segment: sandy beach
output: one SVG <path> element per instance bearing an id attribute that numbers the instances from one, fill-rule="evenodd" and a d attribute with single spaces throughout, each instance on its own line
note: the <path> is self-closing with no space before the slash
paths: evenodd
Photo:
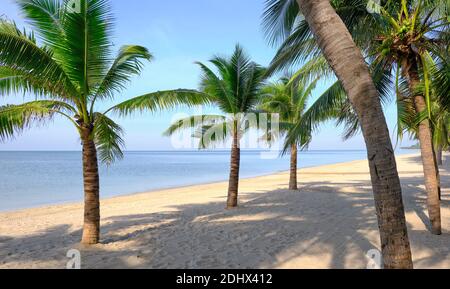
<path id="1" fill-rule="evenodd" d="M 66 252 L 74 247 L 82 252 L 82 268 L 366 268 L 367 260 L 365 256 L 367 251 L 379 248 L 379 239 L 368 170 L 367 160 L 299 170 L 300 191 L 287 191 L 288 172 L 242 180 L 240 188 L 240 207 L 235 210 L 225 210 L 227 182 L 186 187 L 119 197 L 102 200 L 102 240 L 100 245 L 84 249 L 79 244 L 83 215 L 82 204 L 59 205 L 0 214 L 0 268 L 66 268 Z M 415 268 L 450 268 L 450 171 L 448 154 L 446 165 L 441 171 L 443 192 L 442 211 L 442 224 L 444 231 L 442 236 L 433 236 L 428 231 L 425 193 L 419 155 L 405 155 L 397 158 L 401 177 Z"/>

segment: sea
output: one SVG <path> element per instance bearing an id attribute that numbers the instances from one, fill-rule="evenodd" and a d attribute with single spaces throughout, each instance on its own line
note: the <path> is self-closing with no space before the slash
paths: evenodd
<path id="1" fill-rule="evenodd" d="M 100 170 L 101 196 L 103 198 L 184 186 L 222 181 L 227 180 L 229 173 L 230 151 L 130 151 L 125 153 L 124 159 L 109 166 L 101 165 Z M 21 209 L 83 201 L 83 192 L 81 152 L 73 151 L 0 151 L 0 211 L 11 211 Z M 241 178 L 247 178 L 275 173 L 289 170 L 289 155 L 283 157 L 269 158 L 258 151 L 242 151 L 241 162 Z M 325 150 L 321 151 L 307 151 L 299 153 L 299 168 L 303 168 L 366 159 L 366 151 L 360 150 L 348 150 L 344 151 Z M 413 153 L 411 150 L 398 150 L 397 154 Z"/>

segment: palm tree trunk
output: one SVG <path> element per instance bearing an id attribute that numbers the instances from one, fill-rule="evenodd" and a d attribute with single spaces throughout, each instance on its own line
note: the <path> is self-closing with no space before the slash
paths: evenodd
<path id="1" fill-rule="evenodd" d="M 441 196 L 441 182 L 439 166 L 437 156 L 437 150 L 434 146 L 433 149 L 433 151 L 434 161 L 436 169 L 437 177 L 438 189 L 438 193 L 439 201 L 442 201 Z"/>
<path id="2" fill-rule="evenodd" d="M 394 152 L 385 118 L 382 109 L 379 96 L 361 52 L 354 42 L 345 25 L 330 4 L 330 0 L 297 0 L 303 14 L 308 22 L 325 57 L 341 82 L 359 118 L 367 148 L 370 171 L 381 240 L 381 245 L 384 267 L 388 269 L 408 269 L 413 267 L 411 252 L 406 223 L 401 187 Z"/>
<path id="3" fill-rule="evenodd" d="M 100 210 L 99 187 L 99 177 L 97 153 L 95 144 L 91 138 L 91 129 L 84 129 L 82 138 L 83 146 L 83 166 L 84 188 L 85 198 L 84 219 L 83 234 L 81 243 L 87 245 L 91 245 L 99 243 L 100 231 Z"/>
<path id="4" fill-rule="evenodd" d="M 442 191 L 441 183 L 440 172 L 438 163 L 436 150 L 433 150 L 434 156 L 434 161 L 436 168 L 437 177 L 438 189 L 438 195 L 439 201 L 442 201 L 441 195 Z"/>
<path id="5" fill-rule="evenodd" d="M 438 145 L 436 149 L 436 154 L 437 164 L 438 166 L 442 166 L 443 164 L 443 149 L 441 145 Z"/>
<path id="6" fill-rule="evenodd" d="M 439 195 L 439 183 L 438 178 L 439 176 L 438 167 L 435 161 L 435 158 L 432 133 L 430 123 L 428 117 L 419 124 L 418 134 L 421 150 L 422 159 L 425 181 L 425 185 L 428 197 L 427 198 L 428 211 L 431 224 L 431 229 L 432 233 L 438 235 L 442 234 L 441 227 L 441 219 Z M 412 60 L 408 71 L 409 83 L 411 92 L 415 92 L 417 87 L 420 83 L 417 64 L 416 60 Z M 417 114 L 421 114 L 426 113 L 427 107 L 425 99 L 423 95 L 418 94 L 413 97 L 414 104 Z"/>
<path id="7" fill-rule="evenodd" d="M 238 206 L 238 194 L 239 182 L 240 160 L 240 152 L 239 137 L 236 129 L 233 133 L 233 142 L 231 152 L 231 164 L 229 182 L 227 206 L 228 209 L 235 208 Z"/>
<path id="8" fill-rule="evenodd" d="M 296 143 L 291 146 L 290 167 L 290 175 L 289 190 L 298 190 L 297 172 L 298 162 L 298 151 Z"/>

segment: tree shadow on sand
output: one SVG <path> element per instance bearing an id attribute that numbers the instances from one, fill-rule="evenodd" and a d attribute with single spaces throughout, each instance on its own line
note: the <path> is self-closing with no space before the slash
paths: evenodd
<path id="1" fill-rule="evenodd" d="M 81 236 L 81 231 L 71 231 L 69 226 L 63 225 L 51 228 L 41 234 L 15 238 L 0 237 L 0 267 L 13 267 L 16 262 L 26 263 L 28 267 L 64 268 L 67 261 L 66 252 L 73 247 L 82 251 L 82 268 L 319 268 L 365 268 L 367 264 L 366 252 L 379 247 L 378 231 L 370 182 L 356 182 L 329 183 L 325 182 L 309 183 L 301 187 L 300 192 L 281 189 L 262 194 L 257 192 L 241 195 L 245 201 L 237 210 L 224 210 L 224 200 L 206 204 L 190 204 L 171 208 L 164 212 L 149 214 L 117 216 L 102 220 L 102 244 L 88 249 L 80 247 L 77 243 Z M 434 236 L 425 230 L 410 227 L 410 237 L 414 250 L 421 250 L 414 263 L 420 267 L 450 266 L 450 236 L 446 229 L 443 236 Z M 413 193 L 405 194 L 405 206 L 408 213 L 413 211 L 426 225 L 427 221 L 423 200 L 422 177 L 402 177 L 403 186 Z M 449 191 L 443 190 L 443 205 L 448 209 Z M 450 179 L 446 177 L 442 187 L 448 188 Z M 40 254 L 30 254 L 38 250 Z M 447 174 L 448 170 L 444 168 L 443 173 Z"/>

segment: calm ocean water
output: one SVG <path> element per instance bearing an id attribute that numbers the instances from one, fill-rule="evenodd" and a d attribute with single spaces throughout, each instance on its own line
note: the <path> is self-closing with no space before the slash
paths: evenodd
<path id="1" fill-rule="evenodd" d="M 83 197 L 82 186 L 81 152 L 0 152 L 0 211 L 6 211 L 52 204 L 81 201 Z M 101 167 L 101 194 L 103 198 L 146 191 L 226 180 L 229 172 L 229 152 L 181 152 L 127 152 L 124 159 L 110 167 Z M 245 178 L 289 170 L 289 157 L 267 160 L 261 158 L 259 152 L 242 152 L 241 178 Z M 301 153 L 299 159 L 299 167 L 308 167 L 362 159 L 366 158 L 366 151 L 310 151 Z M 404 150 L 397 153 L 405 153 Z"/>

